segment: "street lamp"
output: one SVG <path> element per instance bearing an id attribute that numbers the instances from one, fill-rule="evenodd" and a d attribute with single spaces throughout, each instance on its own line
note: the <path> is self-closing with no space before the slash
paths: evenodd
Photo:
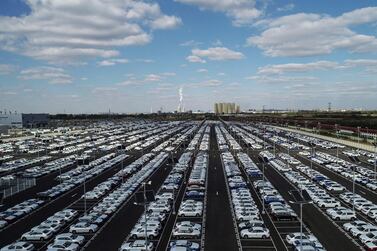
<path id="1" fill-rule="evenodd" d="M 153 183 L 150 181 L 146 182 L 142 182 L 143 188 L 143 203 L 140 203 L 134 202 L 134 205 L 138 205 L 142 204 L 144 207 L 144 221 L 145 229 L 144 227 L 145 235 L 145 249 L 147 250 L 148 241 L 147 228 L 147 202 L 146 189 L 146 185 L 150 185 Z"/>
<path id="2" fill-rule="evenodd" d="M 355 200 L 355 166 L 352 166 L 353 174 L 353 185 L 352 187 L 353 191 L 352 202 L 353 213 L 355 213 L 355 202 L 354 204 Z"/>
<path id="3" fill-rule="evenodd" d="M 338 126 L 339 125 L 335 124 L 336 136 L 338 140 Z M 337 148 L 337 158 L 339 158 L 339 144 L 338 141 L 336 146 L 337 146 L 336 150 Z"/>
<path id="4" fill-rule="evenodd" d="M 265 183 L 265 164 L 263 161 L 262 166 L 263 180 L 263 187 Z M 262 210 L 262 214 L 265 214 L 265 204 L 263 200 L 262 202 L 262 208 L 263 206 Z"/>
<path id="5" fill-rule="evenodd" d="M 358 145 L 360 142 L 360 126 L 357 127 L 358 135 Z"/>
<path id="6" fill-rule="evenodd" d="M 376 180 L 376 172 L 377 156 L 377 138 L 375 135 L 374 139 L 374 143 L 372 144 L 375 146 L 374 159 L 374 180 Z"/>
<path id="7" fill-rule="evenodd" d="M 311 198 L 310 197 L 305 190 L 306 194 L 307 195 L 303 196 L 303 191 L 301 187 L 300 186 L 300 191 L 295 190 L 288 192 L 294 197 L 295 201 L 289 201 L 289 203 L 294 204 L 299 204 L 300 206 L 300 249 L 298 250 L 302 251 L 303 249 L 303 245 L 302 247 L 303 241 L 302 243 L 303 237 L 303 205 L 306 204 L 312 204 Z M 308 198 L 303 198 L 306 197 Z"/>

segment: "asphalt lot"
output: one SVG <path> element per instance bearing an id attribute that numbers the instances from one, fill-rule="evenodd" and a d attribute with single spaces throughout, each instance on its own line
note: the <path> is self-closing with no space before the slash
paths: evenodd
<path id="1" fill-rule="evenodd" d="M 222 165 L 217 145 L 214 127 L 212 126 L 211 130 L 210 147 L 211 149 L 210 154 L 208 176 L 207 202 L 206 223 L 205 250 L 238 250 L 238 247 L 232 217 L 230 206 L 229 198 L 227 193 L 224 174 L 222 169 Z"/>
<path id="2" fill-rule="evenodd" d="M 163 226 L 162 234 L 151 241 L 158 247 L 154 250 L 168 250 L 169 243 L 172 239 L 172 231 L 177 221 L 188 220 L 202 224 L 202 234 L 200 239 L 195 239 L 206 251 L 231 250 L 257 251 L 288 250 L 293 250 L 292 246 L 287 243 L 285 239 L 287 234 L 300 231 L 300 219 L 289 221 L 277 221 L 272 218 L 269 213 L 261 214 L 261 218 L 270 232 L 271 237 L 266 239 L 244 239 L 240 238 L 232 206 L 229 190 L 217 140 L 215 130 L 216 124 L 210 124 L 210 146 L 208 151 L 209 159 L 206 175 L 205 195 L 203 217 L 180 217 L 170 211 Z M 86 235 L 85 245 L 80 249 L 90 251 L 105 250 L 114 251 L 118 249 L 126 239 L 143 212 L 143 206 L 133 204 L 135 198 L 131 197 L 120 206 L 117 210 L 95 234 Z M 303 208 L 303 229 L 305 233 L 312 233 L 328 251 L 341 250 L 352 251 L 361 249 L 361 244 L 356 242 L 352 237 L 341 228 L 343 222 L 331 220 L 324 211 L 314 204 L 305 204 Z M 0 230 L 0 247 L 15 241 L 23 234 L 56 212 L 66 207 L 77 209 L 83 216 L 83 199 L 80 199 L 84 192 L 82 184 L 45 203 L 38 209 Z M 278 191 L 285 201 L 289 203 L 299 217 L 300 211 L 299 205 L 289 202 L 295 199 L 290 192 L 299 188 L 292 183 L 279 170 L 266 163 L 264 171 L 265 177 Z M 37 185 L 19 193 L 5 200 L 3 210 L 28 199 L 36 197 L 37 193 L 45 190 L 59 183 L 55 178 L 61 171 L 55 171 L 37 179 Z M 158 192 L 165 179 L 172 169 L 173 164 L 170 157 L 146 179 L 152 182 L 148 189 Z M 253 182 L 262 178 L 254 178 L 250 177 L 239 161 L 238 166 L 250 192 L 260 212 L 263 208 L 263 198 L 253 186 Z M 313 163 L 313 168 L 352 191 L 352 181 L 318 163 Z M 89 191 L 102 182 L 113 176 L 121 169 L 122 165 L 119 163 L 101 173 L 86 182 L 86 191 Z M 192 167 L 192 162 L 186 173 L 184 181 L 175 192 L 175 211 L 176 213 L 184 199 L 188 180 Z M 239 136 L 234 137 L 240 144 L 243 152 L 247 153 L 262 172 L 262 164 L 259 154 L 261 150 L 249 149 Z M 377 204 L 377 193 L 363 186 L 356 184 L 356 193 Z M 127 166 L 142 155 L 148 152 L 158 144 L 154 144 L 145 150 L 128 152 L 129 157 L 124 161 L 123 166 Z M 310 160 L 298 154 L 297 149 L 288 153 L 309 167 Z M 177 152 L 173 159 L 177 159 L 186 149 L 191 136 L 178 147 Z M 44 250 L 52 240 L 45 242 L 36 242 L 37 250 Z M 87 210 L 96 205 L 100 199 L 87 202 Z M 277 145 L 276 153 L 287 153 L 287 149 Z M 334 150 L 316 149 L 334 155 Z M 373 221 L 358 213 L 358 217 L 365 218 L 369 223 Z M 71 165 L 62 171 L 73 169 L 77 165 Z M 58 233 L 67 232 L 68 225 Z M 330 193 L 333 197 L 340 199 L 336 193 Z M 232 151 L 233 157 L 237 160 L 236 155 L 237 151 Z M 166 137 L 157 143 L 161 143 L 170 137 Z M 198 151 L 196 149 L 193 155 L 193 161 Z M 339 154 L 344 159 L 348 158 L 343 154 Z M 361 163 L 366 166 L 372 167 L 366 163 Z M 138 187 L 135 193 L 143 188 Z"/>

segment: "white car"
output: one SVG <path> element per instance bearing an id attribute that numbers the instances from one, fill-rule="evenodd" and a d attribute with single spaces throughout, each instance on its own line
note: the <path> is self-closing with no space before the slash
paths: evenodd
<path id="1" fill-rule="evenodd" d="M 133 241 L 130 241 L 123 243 L 121 247 L 120 246 L 119 251 L 132 251 L 136 250 L 143 251 L 152 251 L 154 247 L 153 243 L 148 241 L 146 245 L 146 243 L 145 240 L 137 240 Z"/>
<path id="2" fill-rule="evenodd" d="M 21 241 L 20 242 L 16 242 L 8 245 L 0 249 L 0 251 L 30 251 L 34 250 L 34 245 L 30 243 Z"/>
<path id="3" fill-rule="evenodd" d="M 358 237 L 363 234 L 366 234 L 373 231 L 377 231 L 377 226 L 375 226 L 371 224 L 366 224 L 366 225 L 355 228 L 353 228 L 350 230 L 351 234 L 355 237 Z"/>
<path id="4" fill-rule="evenodd" d="M 346 210 L 348 211 L 334 211 L 328 215 L 334 220 L 340 221 L 341 220 L 349 220 L 353 221 L 356 220 L 356 214 L 352 211 Z"/>
<path id="5" fill-rule="evenodd" d="M 131 232 L 130 234 L 131 238 L 143 238 L 145 237 L 145 233 L 147 233 L 147 237 L 150 238 L 156 237 L 160 234 L 159 233 L 157 229 L 148 229 L 147 227 L 147 231 L 145 231 L 145 227 L 141 227 L 143 228 L 134 228 Z"/>
<path id="6" fill-rule="evenodd" d="M 293 245 L 293 243 L 297 240 L 304 240 L 316 241 L 316 238 L 314 236 L 305 234 L 305 233 L 302 234 L 302 238 L 300 232 L 294 232 L 296 233 L 291 233 L 286 236 L 286 240 L 288 243 Z"/>
<path id="7" fill-rule="evenodd" d="M 84 237 L 84 236 L 72 234 L 73 233 L 64 233 L 56 236 L 54 240 L 55 243 L 64 242 L 68 242 L 75 243 L 79 245 L 83 244 L 85 238 Z"/>
<path id="8" fill-rule="evenodd" d="M 194 229 L 200 230 L 201 228 L 201 224 L 196 223 L 188 221 L 180 221 L 182 222 L 177 222 L 175 226 L 177 228 L 186 227 L 190 227 Z"/>
<path id="9" fill-rule="evenodd" d="M 150 206 L 148 208 L 148 212 L 150 213 L 155 212 L 159 212 L 166 213 L 170 211 L 170 205 L 166 204 L 160 204 L 152 203 L 154 204 L 150 204 Z"/>
<path id="10" fill-rule="evenodd" d="M 200 230 L 189 227 L 178 227 L 173 230 L 173 236 L 179 238 L 198 238 L 200 235 Z"/>
<path id="11" fill-rule="evenodd" d="M 240 234 L 242 238 L 263 238 L 263 239 L 271 237 L 268 229 L 263 227 L 252 227 L 250 228 L 241 230 L 241 232 Z"/>
<path id="12" fill-rule="evenodd" d="M 377 240 L 377 231 L 372 231 L 374 232 L 368 232 L 370 233 L 360 235 L 359 238 L 360 241 L 365 244 L 365 243 L 375 241 Z"/>
<path id="13" fill-rule="evenodd" d="M 147 221 L 147 228 L 149 229 L 153 229 L 160 230 L 162 227 L 160 222 L 156 221 Z M 136 224 L 134 228 L 145 228 L 145 223 L 143 222 L 141 223 Z"/>
<path id="14" fill-rule="evenodd" d="M 58 251 L 62 250 L 71 251 L 75 251 L 79 249 L 79 245 L 76 243 L 67 242 L 63 243 L 55 243 L 51 244 L 47 247 L 47 251 Z"/>
<path id="15" fill-rule="evenodd" d="M 236 212 L 236 215 L 237 221 L 243 221 L 258 220 L 259 218 L 259 213 L 257 212 L 250 213 L 252 212 L 246 213 L 240 212 Z"/>
<path id="16" fill-rule="evenodd" d="M 53 230 L 49 229 L 46 229 L 42 230 L 32 230 L 26 233 L 21 236 L 21 240 L 25 241 L 28 240 L 39 240 L 43 241 L 49 239 L 53 234 L 54 233 Z"/>
<path id="17" fill-rule="evenodd" d="M 341 206 L 339 201 L 337 201 L 333 199 L 329 199 L 327 200 L 319 200 L 318 202 L 318 206 L 322 208 L 330 208 L 337 207 Z"/>
<path id="18" fill-rule="evenodd" d="M 186 207 L 184 208 L 180 208 L 178 212 L 178 216 L 189 217 L 198 217 L 202 215 L 202 209 L 201 207 L 197 207 L 193 208 Z"/>
<path id="19" fill-rule="evenodd" d="M 364 221 L 357 220 L 355 221 L 343 224 L 343 228 L 347 231 L 349 231 L 353 228 L 361 227 L 362 226 L 366 225 L 368 224 Z"/>
<path id="20" fill-rule="evenodd" d="M 74 233 L 93 233 L 97 231 L 98 227 L 96 224 L 91 224 L 87 222 L 80 222 L 75 224 L 71 226 L 70 227 L 69 232 Z"/>

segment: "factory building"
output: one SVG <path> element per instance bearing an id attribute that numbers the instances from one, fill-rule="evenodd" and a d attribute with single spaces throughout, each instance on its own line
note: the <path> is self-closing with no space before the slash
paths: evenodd
<path id="1" fill-rule="evenodd" d="M 23 128 L 21 127 L 28 128 L 43 127 L 47 126 L 49 121 L 48 114 L 44 113 L 34 114 L 12 113 L 11 112 L 5 113 L 7 112 L 1 113 L 0 114 L 0 127 L 9 128 Z"/>
<path id="2" fill-rule="evenodd" d="M 215 103 L 214 106 L 214 113 L 217 114 L 232 114 L 239 113 L 240 111 L 240 106 L 235 104 L 236 103 Z"/>

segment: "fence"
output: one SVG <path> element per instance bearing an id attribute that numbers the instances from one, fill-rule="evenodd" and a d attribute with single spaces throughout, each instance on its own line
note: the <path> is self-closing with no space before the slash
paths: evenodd
<path id="1" fill-rule="evenodd" d="M 348 146 L 365 150 L 373 152 L 375 151 L 375 147 L 373 145 L 369 145 L 361 143 L 359 143 L 347 140 L 341 139 L 336 138 L 322 135 L 311 133 L 306 131 L 289 128 L 277 127 L 277 128 L 288 131 L 295 132 L 318 138 L 334 142 Z"/>
<path id="2" fill-rule="evenodd" d="M 22 178 L 15 178 L 14 180 L 10 181 L 1 181 L 0 184 L 1 190 L 0 188 L 0 193 L 3 193 L 3 198 L 6 198 L 25 190 L 36 185 L 36 179 L 34 178 L 26 178 L 28 179 Z"/>

